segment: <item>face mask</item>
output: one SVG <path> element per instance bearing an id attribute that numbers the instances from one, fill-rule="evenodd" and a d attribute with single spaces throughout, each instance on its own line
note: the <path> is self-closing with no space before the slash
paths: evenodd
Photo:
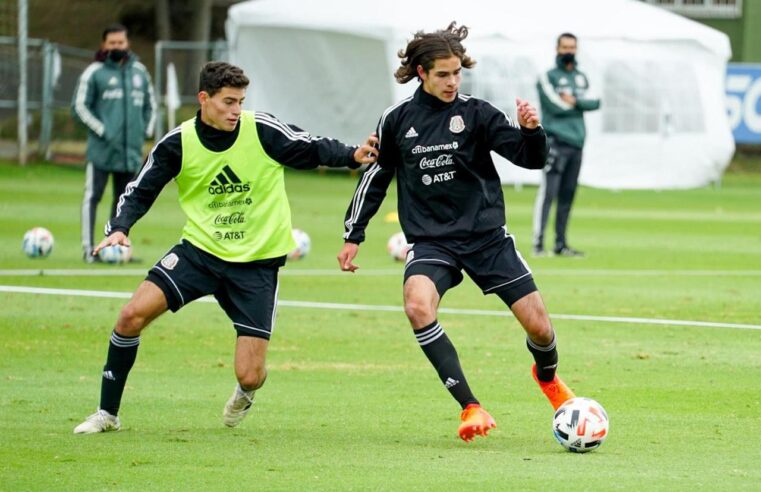
<path id="1" fill-rule="evenodd" d="M 575 54 L 571 53 L 567 53 L 565 54 L 558 54 L 556 58 L 556 59 L 558 63 L 559 64 L 564 66 L 570 63 L 575 63 Z"/>
<path id="2" fill-rule="evenodd" d="M 118 63 L 128 56 L 128 51 L 126 50 L 121 50 L 116 49 L 112 50 L 108 50 L 108 57 L 113 61 Z"/>

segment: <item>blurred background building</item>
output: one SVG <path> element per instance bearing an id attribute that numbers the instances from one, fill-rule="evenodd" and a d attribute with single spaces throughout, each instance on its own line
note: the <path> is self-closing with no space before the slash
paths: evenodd
<path id="1" fill-rule="evenodd" d="M 754 0 L 639 0 L 697 21 L 723 32 L 729 36 L 732 49 L 732 62 L 744 62 L 761 63 L 761 6 L 761 2 Z"/>
<path id="2" fill-rule="evenodd" d="M 363 76 L 346 84 L 351 57 L 369 47 L 380 32 L 351 37 L 349 45 L 326 44 L 337 32 L 330 29 L 296 29 L 284 27 L 290 18 L 308 13 L 310 25 L 340 17 L 330 9 L 349 8 L 348 16 L 361 19 L 357 12 L 365 2 L 338 2 L 331 0 L 256 0 L 245 2 L 230 0 L 1 0 L 0 5 L 0 156 L 11 159 L 18 155 L 19 127 L 28 130 L 28 153 L 46 159 L 82 163 L 85 133 L 68 115 L 75 82 L 94 55 L 104 26 L 117 21 L 129 27 L 131 46 L 151 72 L 161 104 L 160 131 L 194 114 L 198 67 L 207 59 L 233 59 L 249 71 L 253 80 L 251 104 L 302 124 L 312 131 L 348 139 L 374 126 L 379 112 L 405 91 L 392 83 L 372 86 L 372 79 L 389 80 L 397 45 L 415 30 L 443 27 L 431 24 L 431 15 L 416 14 L 396 19 L 392 6 L 397 4 L 426 11 L 426 2 L 389 2 L 381 13 L 374 7 L 371 16 L 401 33 L 396 41 L 387 42 L 382 59 L 361 60 Z M 517 93 L 536 103 L 533 85 L 535 74 L 551 65 L 555 30 L 576 30 L 580 38 L 580 59 L 603 99 L 603 110 L 590 118 L 589 126 L 599 134 L 589 141 L 588 185 L 621 186 L 601 177 L 601 171 L 628 183 L 637 166 L 626 161 L 630 148 L 645 147 L 654 154 L 646 159 L 672 162 L 682 147 L 702 159 L 705 179 L 682 185 L 693 186 L 721 175 L 736 143 L 744 149 L 761 149 L 761 29 L 761 0 L 626 0 L 624 4 L 646 4 L 681 25 L 676 19 L 689 19 L 726 35 L 722 38 L 690 26 L 690 33 L 702 32 L 709 38 L 704 47 L 723 66 L 716 81 L 705 77 L 694 53 L 684 52 L 659 70 L 659 80 L 646 76 L 647 67 L 630 65 L 624 73 L 606 68 L 612 51 L 600 52 L 602 41 L 585 28 L 585 20 L 618 27 L 620 38 L 627 42 L 626 25 L 607 22 L 610 0 L 570 0 L 560 3 L 559 21 L 532 31 L 528 17 L 548 0 L 538 0 L 511 7 L 511 2 L 479 0 L 442 12 L 469 25 L 484 4 L 493 12 L 494 24 L 502 23 L 508 28 L 500 35 L 505 49 L 516 49 L 521 56 L 506 58 L 476 33 L 487 30 L 476 23 L 469 45 L 481 61 L 477 75 L 465 79 L 462 90 L 488 99 L 510 112 L 510 101 Z M 712 150 L 680 141 L 699 130 L 713 134 L 711 102 L 705 103 L 706 84 L 720 86 L 729 119 L 730 142 L 720 143 Z M 28 12 L 25 125 L 18 124 L 20 71 L 19 46 L 19 6 L 24 3 Z M 285 12 L 279 26 L 299 34 L 294 38 L 283 37 L 275 45 L 265 40 L 278 22 L 258 26 L 258 34 L 246 33 L 254 44 L 241 44 L 238 27 L 259 22 L 258 12 Z M 358 102 L 340 106 L 321 96 L 343 86 L 374 91 L 370 103 L 366 95 Z M 312 83 L 313 72 L 282 79 L 279 74 L 289 73 L 289 62 L 320 65 L 321 86 Z M 620 138 L 629 126 L 657 139 L 646 145 Z M 288 100 L 275 97 L 267 86 L 302 88 L 306 93 Z M 633 82 L 622 92 L 610 83 L 617 73 L 630 75 L 617 77 Z M 534 46 L 510 44 L 510 35 L 530 36 Z M 314 53 L 335 48 L 337 56 L 299 57 L 306 51 Z M 506 176 L 504 181 L 533 182 L 531 175 Z M 365 114 L 361 124 L 351 118 L 350 113 L 361 106 Z M 608 139 L 620 168 L 608 166 L 611 147 L 603 142 Z M 313 90 L 314 106 L 300 105 L 298 97 L 308 97 Z M 644 27 L 632 20 L 628 30 L 642 34 Z M 234 12 L 250 11 L 251 18 L 240 20 Z M 664 39 L 668 32 L 654 30 L 653 39 Z M 687 102 L 696 98 L 704 103 L 695 107 Z M 678 84 L 672 83 L 680 73 L 685 75 Z M 641 103 L 627 104 L 628 95 Z M 266 67 L 251 62 L 257 57 Z M 683 175 L 684 171 L 675 167 L 674 174 Z"/>

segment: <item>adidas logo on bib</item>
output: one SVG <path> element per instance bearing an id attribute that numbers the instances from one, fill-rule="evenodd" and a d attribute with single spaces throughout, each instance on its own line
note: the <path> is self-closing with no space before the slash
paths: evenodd
<path id="1" fill-rule="evenodd" d="M 246 192 L 250 191 L 250 187 L 249 183 L 242 183 L 240 179 L 227 164 L 210 184 L 208 188 L 208 192 L 213 195 L 235 193 Z"/>

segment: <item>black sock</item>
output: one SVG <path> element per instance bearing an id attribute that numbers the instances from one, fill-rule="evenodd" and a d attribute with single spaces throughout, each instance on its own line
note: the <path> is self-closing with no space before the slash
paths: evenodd
<path id="1" fill-rule="evenodd" d="M 556 339 L 553 333 L 553 339 L 549 345 L 543 346 L 537 344 L 527 337 L 527 345 L 528 349 L 532 354 L 536 363 L 537 369 L 537 376 L 540 381 L 548 382 L 553 380 L 556 370 L 558 362 L 558 355 L 556 347 Z"/>
<path id="2" fill-rule="evenodd" d="M 434 322 L 422 328 L 414 330 L 415 336 L 423 351 L 436 370 L 442 382 L 451 394 L 463 408 L 472 403 L 479 403 L 470 390 L 459 362 L 457 352 L 438 322 Z"/>
<path id="3" fill-rule="evenodd" d="M 140 340 L 139 336 L 135 337 L 126 337 L 113 332 L 111 336 L 106 364 L 103 369 L 101 391 L 100 408 L 114 415 L 118 414 L 120 403 L 128 375 L 135 361 Z"/>

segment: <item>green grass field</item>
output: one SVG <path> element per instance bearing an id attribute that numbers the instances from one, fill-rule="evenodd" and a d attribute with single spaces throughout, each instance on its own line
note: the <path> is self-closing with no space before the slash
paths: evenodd
<path id="1" fill-rule="evenodd" d="M 214 303 L 198 302 L 159 319 L 144 333 L 137 362 L 131 374 L 120 414 L 122 432 L 76 437 L 71 429 L 97 407 L 101 370 L 113 321 L 125 299 L 69 295 L 73 289 L 130 294 L 151 264 L 176 242 L 183 222 L 172 183 L 131 235 L 141 268 L 83 264 L 79 244 L 79 208 L 83 178 L 81 170 L 42 165 L 23 167 L 0 165 L 0 282 L 2 286 L 62 289 L 58 296 L 0 290 L 0 490 L 562 490 L 751 490 L 761 482 L 761 174 L 727 174 L 720 188 L 662 192 L 579 189 L 570 232 L 571 245 L 589 253 L 587 259 L 528 258 L 559 335 L 562 375 L 578 394 L 598 399 L 611 417 L 611 436 L 598 451 L 580 456 L 563 451 L 551 435 L 551 409 L 531 378 L 523 331 L 513 318 L 486 313 L 505 310 L 495 296 L 484 297 L 469 279 L 443 299 L 440 320 L 455 344 L 472 388 L 499 425 L 488 438 L 465 444 L 456 437 L 459 408 L 444 389 L 414 340 L 401 309 L 401 266 L 386 255 L 385 240 L 400 227 L 382 219 L 396 208 L 393 191 L 370 227 L 354 275 L 338 273 L 335 256 L 341 246 L 342 217 L 357 180 L 343 173 L 288 173 L 287 183 L 295 225 L 309 232 L 314 246 L 309 256 L 282 271 L 278 319 L 268 358 L 269 377 L 250 416 L 235 430 L 221 424 L 221 410 L 234 385 L 232 354 L 235 334 L 223 313 Z M 506 189 L 509 225 L 525 255 L 530 251 L 531 211 L 536 188 Z M 24 231 L 38 224 L 51 229 L 57 241 L 52 256 L 41 260 L 26 259 L 19 247 Z M 298 302 L 341 304 L 328 309 L 321 304 L 303 308 Z M 105 218 L 110 197 L 101 204 L 99 219 Z"/>

